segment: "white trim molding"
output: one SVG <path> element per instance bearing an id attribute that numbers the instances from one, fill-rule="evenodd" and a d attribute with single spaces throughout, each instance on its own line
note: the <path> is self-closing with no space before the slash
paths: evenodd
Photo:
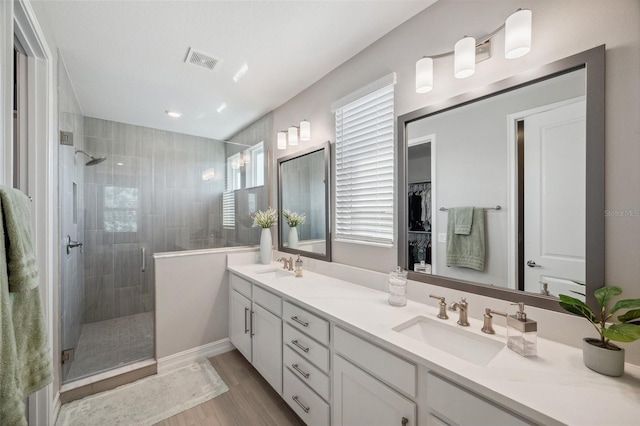
<path id="1" fill-rule="evenodd" d="M 208 358 L 222 354 L 231 351 L 235 349 L 229 338 L 225 338 L 220 340 L 164 357 L 157 360 L 158 375 L 192 363 L 201 358 Z"/>

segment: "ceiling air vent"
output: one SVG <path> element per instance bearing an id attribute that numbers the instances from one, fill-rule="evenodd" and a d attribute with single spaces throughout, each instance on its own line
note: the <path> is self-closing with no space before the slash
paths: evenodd
<path id="1" fill-rule="evenodd" d="M 220 61 L 220 59 L 216 58 L 209 54 L 190 48 L 186 58 L 184 62 L 200 66 L 212 71 L 214 70 L 216 66 Z"/>

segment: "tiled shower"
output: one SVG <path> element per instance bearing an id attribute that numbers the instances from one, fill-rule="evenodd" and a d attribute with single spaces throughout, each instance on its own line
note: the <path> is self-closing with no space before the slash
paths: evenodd
<path id="1" fill-rule="evenodd" d="M 223 226 L 223 193 L 226 188 L 227 157 L 247 147 L 221 141 L 88 117 L 83 117 L 82 134 L 74 135 L 75 139 L 81 138 L 83 149 L 93 157 L 107 157 L 101 164 L 85 167 L 83 154 L 74 155 L 76 175 L 82 175 L 82 185 L 74 181 L 81 196 L 76 194 L 77 215 L 83 217 L 77 233 L 84 239 L 83 252 L 78 263 L 81 286 L 74 310 L 82 312 L 73 325 L 80 336 L 68 339 L 63 345 L 75 345 L 75 361 L 63 366 L 63 382 L 69 382 L 124 365 L 154 357 L 154 253 L 258 244 L 258 233 L 247 220 L 231 228 Z M 264 185 L 258 188 L 235 190 L 235 213 L 248 216 L 246 199 L 254 199 L 254 208 L 265 208 L 266 189 Z M 71 285 L 63 282 L 62 299 L 68 298 Z M 63 334 L 71 324 L 62 319 Z M 61 151 L 70 149 L 61 145 Z"/>

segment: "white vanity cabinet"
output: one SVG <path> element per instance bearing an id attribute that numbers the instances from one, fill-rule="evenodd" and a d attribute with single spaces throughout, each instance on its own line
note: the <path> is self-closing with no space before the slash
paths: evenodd
<path id="1" fill-rule="evenodd" d="M 250 282 L 234 274 L 230 274 L 230 340 L 234 345 L 278 393 L 282 395 L 282 302 L 281 298 Z"/>
<path id="2" fill-rule="evenodd" d="M 415 365 L 353 334 L 338 327 L 334 327 L 333 384 L 332 426 L 366 425 L 371 426 L 416 426 L 416 404 L 412 399 L 417 395 L 416 369 Z"/>

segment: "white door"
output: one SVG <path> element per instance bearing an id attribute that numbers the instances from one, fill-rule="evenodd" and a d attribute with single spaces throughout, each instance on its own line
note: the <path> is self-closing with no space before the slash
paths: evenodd
<path id="1" fill-rule="evenodd" d="M 525 216 L 524 255 L 525 291 L 540 292 L 541 282 L 546 282 L 551 294 L 567 293 L 571 290 L 582 290 L 571 281 L 585 281 L 585 204 L 586 196 L 585 175 L 586 171 L 585 114 L 585 101 L 580 101 L 525 118 L 524 145 L 524 212 Z"/>
<path id="2" fill-rule="evenodd" d="M 247 298 L 234 290 L 231 290 L 230 303 L 230 339 L 233 344 L 248 361 L 251 362 L 251 327 L 250 323 L 251 319 L 251 301 Z"/>
<path id="3" fill-rule="evenodd" d="M 282 320 L 278 317 L 254 303 L 253 306 L 253 321 L 251 325 L 253 334 L 253 359 L 252 364 L 256 369 L 279 394 L 282 394 Z"/>
<path id="4" fill-rule="evenodd" d="M 416 405 L 390 388 L 349 362 L 338 356 L 334 356 L 333 388 L 334 396 L 334 404 L 332 408 L 333 426 L 416 426 Z"/>

